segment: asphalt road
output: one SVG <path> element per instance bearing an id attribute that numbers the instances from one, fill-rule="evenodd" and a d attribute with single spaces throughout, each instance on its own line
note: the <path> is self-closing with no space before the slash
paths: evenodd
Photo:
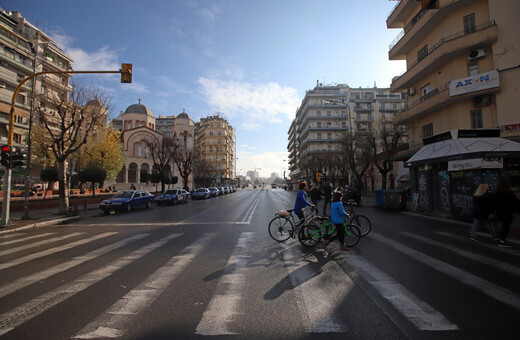
<path id="1" fill-rule="evenodd" d="M 499 248 L 482 232 L 477 243 L 467 240 L 465 228 L 459 225 L 370 208 L 359 208 L 357 212 L 369 216 L 373 224 L 372 232 L 348 252 L 339 252 L 339 244 L 333 243 L 326 252 L 320 246 L 310 249 L 302 247 L 295 238 L 281 244 L 274 241 L 267 234 L 267 225 L 277 210 L 292 207 L 296 193 L 271 188 L 244 190 L 216 198 L 191 202 L 182 205 L 158 207 L 82 220 L 77 223 L 0 235 L 0 339 L 82 339 L 105 338 L 138 339 L 179 339 L 218 336 L 222 338 L 251 339 L 307 338 L 370 339 L 519 339 L 520 331 L 516 321 L 520 319 L 520 246 L 517 242 L 512 249 Z"/>

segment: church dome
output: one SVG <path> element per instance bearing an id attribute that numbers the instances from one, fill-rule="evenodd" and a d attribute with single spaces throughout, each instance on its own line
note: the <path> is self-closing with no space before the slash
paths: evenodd
<path id="1" fill-rule="evenodd" d="M 188 114 L 183 112 L 184 113 L 180 113 L 177 117 L 178 118 L 186 119 L 190 119 L 189 115 Z"/>
<path id="2" fill-rule="evenodd" d="M 143 114 L 147 115 L 151 117 L 154 117 L 154 115 L 152 111 L 149 108 L 142 104 L 133 104 L 129 106 L 128 106 L 124 113 L 132 113 Z"/>

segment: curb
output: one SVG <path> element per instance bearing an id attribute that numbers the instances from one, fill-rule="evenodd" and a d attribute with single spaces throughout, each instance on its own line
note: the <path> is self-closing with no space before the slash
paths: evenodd
<path id="1" fill-rule="evenodd" d="M 0 234 L 8 233 L 23 230 L 32 229 L 49 226 L 68 223 L 68 222 L 81 219 L 80 218 L 80 216 L 74 216 L 70 217 L 62 218 L 57 219 L 49 220 L 26 225 L 6 230 L 0 230 Z"/>

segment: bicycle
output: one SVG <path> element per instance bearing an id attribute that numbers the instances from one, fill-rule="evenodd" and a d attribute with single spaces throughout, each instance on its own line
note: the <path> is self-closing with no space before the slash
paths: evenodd
<path id="1" fill-rule="evenodd" d="M 301 244 L 307 247 L 313 247 L 323 239 L 334 240 L 337 236 L 336 225 L 326 218 L 321 218 L 323 222 L 320 227 L 313 225 L 306 225 L 301 228 L 298 237 Z M 344 222 L 343 225 L 345 232 L 344 240 L 346 246 L 351 247 L 355 246 L 359 241 L 361 237 L 361 233 L 358 227 L 353 224 L 348 224 Z"/>
<path id="2" fill-rule="evenodd" d="M 361 234 L 359 235 L 362 237 L 366 236 L 371 230 L 371 221 L 366 216 L 357 214 L 353 209 L 352 205 L 348 204 L 349 208 L 346 212 L 349 216 L 350 217 L 349 224 L 354 224 L 358 226 L 360 230 Z M 345 206 L 345 201 L 344 204 Z"/>
<path id="3" fill-rule="evenodd" d="M 317 209 L 315 207 L 311 209 L 311 213 L 302 220 L 295 221 L 295 217 L 292 213 L 295 209 L 287 210 L 283 210 L 276 213 L 274 218 L 269 222 L 268 228 L 269 234 L 275 241 L 279 242 L 283 242 L 298 234 L 300 230 L 303 225 L 309 225 L 318 218 L 317 213 L 316 214 Z"/>

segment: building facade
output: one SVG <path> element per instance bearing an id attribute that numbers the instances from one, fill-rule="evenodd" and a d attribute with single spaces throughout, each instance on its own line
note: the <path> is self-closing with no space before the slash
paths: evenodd
<path id="1" fill-rule="evenodd" d="M 223 118 L 217 115 L 201 118 L 200 122 L 196 123 L 195 136 L 195 149 L 199 152 L 200 160 L 207 164 L 206 170 L 212 172 L 211 176 L 215 179 L 215 185 L 222 184 L 228 184 L 235 180 L 236 174 L 236 138 L 234 128 Z"/>
<path id="2" fill-rule="evenodd" d="M 326 156 L 331 159 L 341 151 L 341 139 L 351 133 L 361 144 L 364 136 L 374 135 L 382 121 L 392 121 L 398 112 L 404 109 L 406 104 L 406 94 L 400 93 L 393 93 L 387 88 L 351 88 L 347 85 L 323 85 L 318 82 L 315 88 L 307 92 L 288 131 L 288 158 L 290 177 L 293 182 L 304 180 L 313 180 L 315 174 L 304 173 L 302 166 L 307 160 L 316 155 Z M 346 183 L 350 182 L 348 178 L 341 178 L 340 181 Z M 325 178 L 329 177 L 324 169 Z"/>
<path id="3" fill-rule="evenodd" d="M 387 28 L 398 28 L 403 29 L 390 47 L 389 60 L 406 60 L 407 68 L 405 73 L 393 79 L 391 86 L 392 91 L 407 91 L 409 95 L 408 108 L 398 115 L 395 122 L 408 125 L 411 150 L 417 150 L 423 145 L 422 139 L 456 129 L 500 128 L 502 137 L 520 141 L 520 92 L 520 69 L 519 65 L 520 55 L 516 21 L 520 8 L 520 2 L 513 0 L 457 0 L 440 0 L 433 2 L 432 9 L 422 8 L 421 2 L 413 0 L 401 0 L 387 19 Z"/>
<path id="4" fill-rule="evenodd" d="M 122 148 L 125 159 L 125 164 L 123 169 L 118 176 L 117 183 L 134 184 L 149 184 L 149 175 L 154 171 L 158 171 L 157 166 L 154 164 L 148 144 L 151 141 L 162 143 L 164 137 L 175 140 L 182 145 L 184 149 L 193 152 L 194 144 L 194 135 L 195 125 L 192 119 L 184 112 L 176 116 L 160 117 L 156 118 L 151 110 L 146 106 L 140 103 L 132 104 L 113 121 L 113 126 L 121 131 L 121 136 Z M 186 186 L 191 189 L 193 188 L 193 179 L 191 174 L 186 185 L 183 184 L 177 167 L 173 162 L 166 167 L 166 171 L 170 173 L 172 177 L 177 176 L 179 181 L 174 187 L 181 187 Z"/>

